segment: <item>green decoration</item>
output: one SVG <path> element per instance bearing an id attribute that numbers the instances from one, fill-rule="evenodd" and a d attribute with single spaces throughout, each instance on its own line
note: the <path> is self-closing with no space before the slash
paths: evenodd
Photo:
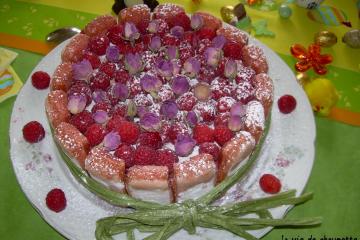
<path id="1" fill-rule="evenodd" d="M 267 24 L 267 20 L 263 19 L 264 20 L 260 20 L 253 23 L 252 25 L 255 32 L 255 36 L 262 36 L 275 37 L 275 33 L 269 30 L 268 31 Z"/>

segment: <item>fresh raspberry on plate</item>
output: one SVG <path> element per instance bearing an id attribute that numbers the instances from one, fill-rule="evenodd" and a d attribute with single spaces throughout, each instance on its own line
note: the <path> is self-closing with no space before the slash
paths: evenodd
<path id="1" fill-rule="evenodd" d="M 136 124 L 132 122 L 127 121 L 123 121 L 117 129 L 116 129 L 120 136 L 123 143 L 132 144 L 134 144 L 137 140 L 139 136 L 140 132 L 139 126 Z"/>
<path id="2" fill-rule="evenodd" d="M 143 146 L 147 146 L 156 149 L 160 148 L 162 145 L 162 140 L 160 134 L 157 132 L 144 132 L 140 134 L 139 139 L 139 144 Z"/>
<path id="3" fill-rule="evenodd" d="M 280 111 L 281 112 L 285 114 L 291 113 L 296 107 L 296 105 L 297 103 L 295 98 L 291 95 L 283 95 L 283 96 L 279 98 L 278 102 L 278 106 Z"/>
<path id="4" fill-rule="evenodd" d="M 260 186 L 263 191 L 270 194 L 274 194 L 278 193 L 281 189 L 281 183 L 279 179 L 275 176 L 271 174 L 265 174 L 263 175 L 262 175 L 259 181 Z"/>
<path id="5" fill-rule="evenodd" d="M 125 161 L 125 164 L 126 168 L 129 168 L 133 166 L 134 164 L 134 163 L 133 159 L 135 150 L 133 146 L 125 144 L 121 144 L 116 150 L 114 153 L 115 156 Z"/>
<path id="6" fill-rule="evenodd" d="M 86 132 L 87 128 L 91 126 L 95 122 L 90 112 L 86 110 L 72 116 L 70 119 L 69 123 L 75 126 L 80 132 L 84 134 Z"/>
<path id="7" fill-rule="evenodd" d="M 207 142 L 213 142 L 214 140 L 214 130 L 212 129 L 208 126 L 204 124 L 197 124 L 193 129 L 193 137 L 197 142 L 199 144 Z"/>
<path id="8" fill-rule="evenodd" d="M 155 161 L 155 165 L 163 166 L 167 166 L 170 168 L 172 168 L 173 164 L 179 161 L 178 157 L 175 153 L 175 152 L 169 149 L 159 149 L 161 150 L 157 150 L 157 157 Z"/>
<path id="9" fill-rule="evenodd" d="M 39 122 L 35 121 L 31 121 L 24 126 L 22 130 L 23 132 L 23 136 L 26 141 L 30 143 L 36 143 L 42 140 L 45 136 L 45 131 L 43 127 Z"/>
<path id="10" fill-rule="evenodd" d="M 215 128 L 214 132 L 215 140 L 220 146 L 222 146 L 231 139 L 234 135 L 234 134 L 228 127 L 223 125 L 220 125 L 216 127 Z"/>
<path id="11" fill-rule="evenodd" d="M 66 207 L 67 202 L 65 194 L 61 189 L 55 188 L 48 192 L 48 193 L 46 197 L 46 204 L 49 209 L 57 213 L 63 211 Z"/>
<path id="12" fill-rule="evenodd" d="M 95 146 L 101 143 L 105 137 L 106 131 L 100 124 L 95 124 L 97 123 L 93 124 L 86 130 L 85 136 L 88 140 L 91 147 Z"/>
<path id="13" fill-rule="evenodd" d="M 242 54 L 241 52 L 242 46 L 238 43 L 231 41 L 227 41 L 224 46 L 223 49 L 225 58 L 226 57 L 227 57 L 235 59 L 241 59 Z"/>
<path id="14" fill-rule="evenodd" d="M 90 39 L 89 44 L 89 49 L 96 54 L 100 56 L 105 54 L 106 52 L 107 47 L 109 46 L 110 42 L 108 38 L 109 37 L 103 36 L 97 36 L 99 37 L 94 37 Z"/>
<path id="15" fill-rule="evenodd" d="M 133 159 L 134 165 L 151 165 L 155 163 L 156 162 L 157 154 L 155 149 L 145 146 L 140 146 L 142 145 L 138 146 L 134 152 L 134 157 Z"/>
<path id="16" fill-rule="evenodd" d="M 48 88 L 50 83 L 50 78 L 49 74 L 43 71 L 38 71 L 34 73 L 33 73 L 31 77 L 32 83 L 33 86 L 37 89 L 42 90 Z"/>
<path id="17" fill-rule="evenodd" d="M 206 142 L 204 143 L 202 143 L 199 147 L 199 152 L 200 154 L 205 153 L 212 155 L 215 161 L 218 160 L 219 154 L 220 154 L 220 150 L 217 144 L 216 143 Z"/>

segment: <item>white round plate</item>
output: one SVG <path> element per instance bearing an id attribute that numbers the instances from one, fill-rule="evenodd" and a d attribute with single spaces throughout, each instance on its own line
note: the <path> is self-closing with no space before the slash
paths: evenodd
<path id="1" fill-rule="evenodd" d="M 44 109 L 44 101 L 49 90 L 38 90 L 33 87 L 29 78 L 19 94 L 14 105 L 10 126 L 11 158 L 18 181 L 27 197 L 43 218 L 61 234 L 70 239 L 94 239 L 95 223 L 100 218 L 113 215 L 125 209 L 112 206 L 89 192 L 75 180 L 62 160 L 53 140 Z M 225 196 L 217 201 L 219 204 L 266 196 L 259 187 L 258 182 L 261 175 L 265 173 L 272 173 L 282 181 L 282 191 L 289 189 L 296 189 L 298 195 L 303 191 L 312 169 L 314 156 L 315 124 L 311 107 L 304 92 L 297 82 L 293 73 L 285 63 L 270 49 L 255 39 L 250 37 L 250 43 L 260 46 L 264 51 L 269 64 L 269 75 L 273 79 L 275 92 L 271 123 L 269 132 L 258 159 L 254 167 L 242 181 L 232 187 Z M 193 240 L 218 239 L 241 239 L 238 237 L 225 231 L 197 228 L 197 234 L 190 236 L 183 230 L 173 235 L 171 239 L 176 240 L 189 239 Z M 46 136 L 40 143 L 30 144 L 23 140 L 22 129 L 27 122 L 34 120 L 39 121 L 44 127 L 46 131 Z M 66 209 L 59 213 L 52 212 L 46 207 L 45 198 L 48 192 L 54 188 L 60 188 L 66 193 L 67 205 Z M 45 71 L 52 74 L 59 63 L 61 51 L 67 42 L 64 42 L 44 57 L 33 71 Z M 276 101 L 284 94 L 291 94 L 297 99 L 297 106 L 295 111 L 289 114 L 281 114 L 278 109 Z M 289 205 L 270 210 L 275 218 L 282 218 L 290 208 Z M 259 238 L 272 229 L 267 227 L 266 229 L 250 232 L 255 236 Z M 125 235 L 118 235 L 115 239 L 126 239 Z"/>

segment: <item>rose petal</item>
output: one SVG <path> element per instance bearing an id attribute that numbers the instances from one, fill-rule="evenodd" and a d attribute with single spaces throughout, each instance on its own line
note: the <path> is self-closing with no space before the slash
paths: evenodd
<path id="1" fill-rule="evenodd" d="M 67 109 L 73 114 L 76 114 L 81 112 L 85 109 L 87 101 L 87 99 L 85 95 L 81 94 L 78 94 L 74 95 L 70 95 L 68 101 Z"/>
<path id="2" fill-rule="evenodd" d="M 195 112 L 193 111 L 189 111 L 186 116 L 186 119 L 188 123 L 191 127 L 193 127 L 197 124 L 198 120 L 198 118 Z"/>
<path id="3" fill-rule="evenodd" d="M 160 49 L 161 45 L 161 38 L 159 36 L 155 36 L 153 37 L 152 37 L 150 42 L 149 45 L 150 50 L 154 51 L 158 51 Z"/>
<path id="4" fill-rule="evenodd" d="M 136 25 L 130 22 L 126 22 L 125 24 L 124 31 L 125 39 L 132 41 L 133 41 L 137 40 L 140 36 L 140 34 L 137 28 L 136 29 Z"/>
<path id="5" fill-rule="evenodd" d="M 124 84 L 120 83 L 115 83 L 112 89 L 112 95 L 116 98 L 122 101 L 125 101 L 129 96 L 129 91 L 128 87 Z"/>
<path id="6" fill-rule="evenodd" d="M 196 144 L 196 142 L 190 135 L 186 134 L 181 134 L 177 136 L 177 139 L 175 143 L 175 151 L 178 156 L 180 156 L 184 157 L 189 155 L 193 150 Z"/>
<path id="7" fill-rule="evenodd" d="M 119 49 L 118 47 L 113 45 L 109 45 L 106 51 L 106 57 L 108 61 L 113 62 L 118 62 L 120 58 L 120 54 Z"/>
<path id="8" fill-rule="evenodd" d="M 200 15 L 195 13 L 195 14 L 192 15 L 191 20 L 191 26 L 194 30 L 198 30 L 199 29 L 203 26 L 204 22 L 203 17 Z"/>
<path id="9" fill-rule="evenodd" d="M 93 119 L 94 119 L 96 123 L 102 124 L 106 122 L 107 121 L 109 117 L 108 118 L 108 114 L 107 112 L 102 110 L 99 110 L 94 113 L 93 114 Z"/>
<path id="10" fill-rule="evenodd" d="M 91 63 L 86 59 L 83 60 L 77 63 L 72 64 L 72 77 L 77 80 L 86 80 L 86 82 L 89 78 L 89 77 L 93 70 Z"/>
<path id="11" fill-rule="evenodd" d="M 214 38 L 213 39 L 211 45 L 211 46 L 215 48 L 222 49 L 225 44 L 227 40 L 226 39 L 223 35 L 218 35 Z"/>
<path id="12" fill-rule="evenodd" d="M 150 112 L 146 112 L 140 119 L 140 125 L 144 130 L 149 131 L 157 131 L 159 130 L 161 126 L 161 122 L 160 118 L 157 114 Z"/>
<path id="13" fill-rule="evenodd" d="M 175 94 L 180 95 L 188 91 L 190 87 L 189 81 L 187 77 L 180 75 L 178 75 L 172 79 L 172 83 L 171 87 Z"/>
<path id="14" fill-rule="evenodd" d="M 175 36 L 175 37 L 180 39 L 181 38 L 183 37 L 184 33 L 184 28 L 180 26 L 174 26 L 174 27 L 170 29 L 170 31 L 171 35 Z"/>
<path id="15" fill-rule="evenodd" d="M 229 59 L 231 60 L 228 60 L 225 64 L 224 73 L 225 77 L 232 79 L 234 79 L 236 77 L 237 73 L 237 63 L 233 60 Z"/>
<path id="16" fill-rule="evenodd" d="M 120 144 L 121 140 L 120 135 L 115 131 L 111 131 L 113 132 L 108 133 L 104 138 L 103 142 L 105 149 L 109 151 L 113 151 L 113 150 L 117 149 Z"/>
<path id="17" fill-rule="evenodd" d="M 162 84 L 161 80 L 157 77 L 153 75 L 147 74 L 146 74 L 140 78 L 140 84 L 143 90 L 150 93 L 152 92 L 156 92 L 161 88 Z"/>
<path id="18" fill-rule="evenodd" d="M 131 75 L 133 75 L 139 72 L 143 69 L 143 64 L 141 58 L 141 56 L 137 53 L 135 54 L 129 53 L 125 55 L 125 66 L 128 71 Z"/>
<path id="19" fill-rule="evenodd" d="M 185 63 L 184 64 L 184 70 L 185 74 L 192 78 L 196 76 L 199 73 L 201 65 L 199 61 L 195 58 L 192 57 L 192 58 L 187 59 Z"/>

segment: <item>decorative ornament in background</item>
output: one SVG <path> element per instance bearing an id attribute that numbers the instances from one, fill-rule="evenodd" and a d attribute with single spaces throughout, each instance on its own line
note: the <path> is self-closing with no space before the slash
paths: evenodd
<path id="1" fill-rule="evenodd" d="M 321 31 L 317 33 L 316 33 L 314 37 L 314 42 L 319 45 L 323 47 L 330 47 L 336 44 L 337 42 L 337 36 L 333 33 L 329 31 Z"/>
<path id="2" fill-rule="evenodd" d="M 297 82 L 303 87 L 306 86 L 304 85 L 310 82 L 310 78 L 306 72 L 298 72 L 296 75 Z"/>
<path id="3" fill-rule="evenodd" d="M 308 10 L 307 16 L 312 20 L 316 22 L 321 23 L 328 26 L 338 26 L 345 25 L 343 26 L 351 27 L 352 25 L 350 21 L 348 21 L 348 19 L 344 11 L 341 10 L 331 6 L 326 5 L 322 5 L 312 10 Z"/>
<path id="4" fill-rule="evenodd" d="M 290 7 L 288 6 L 289 5 L 284 3 L 280 5 L 278 9 L 278 14 L 279 12 L 280 17 L 287 19 L 290 18 L 291 14 L 292 16 L 292 11 Z"/>
<path id="5" fill-rule="evenodd" d="M 279 5 L 276 0 L 267 0 L 257 1 L 241 0 L 240 2 L 244 4 L 245 5 L 247 5 L 252 8 L 261 11 L 273 11 L 278 9 Z"/>
<path id="6" fill-rule="evenodd" d="M 312 106 L 314 112 L 318 113 L 321 116 L 327 116 L 330 114 L 331 110 L 336 104 L 339 98 L 339 96 L 335 87 L 329 79 L 323 78 L 317 78 L 312 80 L 305 83 L 303 87 L 307 95 Z"/>
<path id="7" fill-rule="evenodd" d="M 321 54 L 321 49 L 320 45 L 316 44 L 310 44 L 307 50 L 304 46 L 303 46 L 299 44 L 295 44 L 290 47 L 291 54 L 299 61 L 295 63 L 295 67 L 296 71 L 301 72 L 305 72 L 311 68 L 313 68 L 315 73 L 320 74 L 318 75 L 323 75 L 327 73 L 327 70 L 326 65 L 331 63 L 333 59 L 331 55 L 327 54 Z"/>
<path id="8" fill-rule="evenodd" d="M 346 32 L 342 39 L 342 42 L 346 43 L 349 47 L 354 48 L 360 48 L 360 31 L 359 29 L 356 29 Z"/>
<path id="9" fill-rule="evenodd" d="M 235 26 L 240 29 L 249 33 L 251 33 L 251 31 L 253 27 L 252 22 L 249 16 L 245 16 L 244 18 L 237 22 Z"/>
<path id="10" fill-rule="evenodd" d="M 296 0 L 296 4 L 301 7 L 309 9 L 314 9 L 318 7 L 324 0 Z"/>
<path id="11" fill-rule="evenodd" d="M 267 20 L 263 19 L 262 19 L 253 23 L 252 25 L 255 32 L 254 36 L 263 36 L 274 37 L 275 35 L 275 33 L 271 31 L 267 28 Z"/>
<path id="12" fill-rule="evenodd" d="M 234 13 L 234 7 L 232 6 L 223 6 L 220 10 L 221 18 L 222 16 L 223 21 L 230 24 L 235 21 L 237 21 L 236 17 Z"/>

